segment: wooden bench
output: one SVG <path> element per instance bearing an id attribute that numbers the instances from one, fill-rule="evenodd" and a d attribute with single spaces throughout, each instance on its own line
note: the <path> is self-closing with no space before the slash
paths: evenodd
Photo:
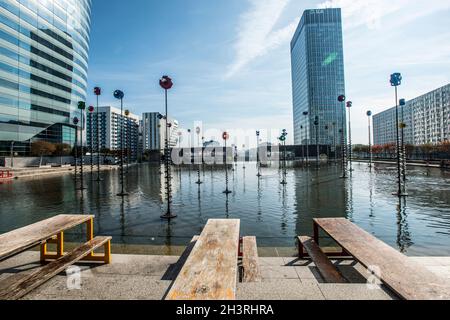
<path id="1" fill-rule="evenodd" d="M 15 300 L 20 299 L 52 278 L 62 272 L 75 263 L 90 255 L 93 251 L 111 241 L 112 237 L 97 237 L 91 241 L 90 241 L 66 255 L 52 262 L 32 273 L 27 275 L 18 281 L 14 283 L 1 292 L 0 293 L 0 300 Z"/>
<path id="2" fill-rule="evenodd" d="M 360 228 L 346 219 L 341 218 L 339 219 L 314 219 L 314 242 L 319 245 L 319 231 L 321 229 L 356 260 L 365 267 L 371 269 L 375 268 L 380 271 L 380 280 L 395 293 L 403 299 L 410 300 L 446 300 L 450 299 L 450 284 L 444 279 L 440 278 L 420 265 L 412 261 L 407 257 Z"/>
<path id="3" fill-rule="evenodd" d="M 342 276 L 338 269 L 333 264 L 328 257 L 320 248 L 314 241 L 311 237 L 300 236 L 298 237 L 299 251 L 303 252 L 304 248 L 309 255 L 310 259 L 314 262 L 316 266 L 326 283 L 334 283 L 338 284 L 347 283 L 346 279 Z"/>
<path id="4" fill-rule="evenodd" d="M 90 215 L 60 215 L 43 221 L 0 235 L 0 261 L 4 260 L 21 253 L 36 246 L 40 246 L 40 259 L 41 263 L 51 260 L 53 262 L 26 276 L 21 280 L 8 286 L 9 289 L 3 290 L 0 294 L 0 299 L 18 299 L 64 270 L 71 265 L 77 262 L 82 261 L 111 263 L 111 237 L 98 237 L 94 238 L 94 231 L 93 222 L 94 216 Z M 86 238 L 87 242 L 68 254 L 64 253 L 64 232 L 86 223 Z M 56 253 L 48 252 L 48 244 L 56 244 Z M 99 255 L 95 254 L 94 251 L 103 245 L 104 253 Z"/>
<path id="5" fill-rule="evenodd" d="M 198 239 L 187 260 L 166 296 L 166 300 L 236 300 L 236 294 L 237 278 L 240 220 L 209 220 L 202 233 Z"/>
<path id="6" fill-rule="evenodd" d="M 261 282 L 262 280 L 261 273 L 259 265 L 259 260 L 257 248 L 257 244 L 256 237 L 242 237 L 242 265 L 243 273 L 242 282 Z"/>
<path id="7" fill-rule="evenodd" d="M 0 235 L 0 261 L 4 260 L 39 245 L 41 246 L 41 263 L 50 260 L 56 260 L 64 255 L 64 232 L 83 224 L 86 224 L 86 240 L 90 241 L 94 239 L 94 231 L 93 222 L 94 216 L 90 215 L 59 215 L 49 219 Z M 93 262 L 101 262 L 110 263 L 110 241 L 105 246 L 105 254 L 100 256 L 91 254 L 84 259 Z M 56 253 L 48 252 L 48 244 L 56 244 Z"/>

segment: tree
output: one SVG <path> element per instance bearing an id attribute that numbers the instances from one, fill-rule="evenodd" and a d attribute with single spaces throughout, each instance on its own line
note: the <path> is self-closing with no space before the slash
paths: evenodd
<path id="1" fill-rule="evenodd" d="M 62 159 L 64 156 L 68 156 L 70 155 L 72 151 L 72 147 L 70 145 L 62 143 L 59 143 L 55 145 L 55 149 L 56 148 L 54 155 L 56 156 L 59 156 L 61 159 L 61 166 L 63 165 L 62 160 Z"/>
<path id="2" fill-rule="evenodd" d="M 439 151 L 445 154 L 450 157 L 450 141 L 445 141 L 441 143 L 438 147 Z"/>
<path id="3" fill-rule="evenodd" d="M 406 144 L 405 146 L 407 158 L 410 158 L 411 159 L 416 149 L 416 147 L 415 146 L 410 144 Z"/>
<path id="4" fill-rule="evenodd" d="M 391 156 L 396 153 L 396 144 L 394 143 L 391 143 L 383 145 L 383 150 L 387 153 L 391 155 Z"/>
<path id="5" fill-rule="evenodd" d="M 40 158 L 40 162 L 39 166 L 43 166 L 42 165 L 43 156 L 49 156 L 54 154 L 56 150 L 56 146 L 53 144 L 49 142 L 45 141 L 37 141 L 31 144 L 31 154 L 35 156 L 39 156 Z"/>
<path id="6" fill-rule="evenodd" d="M 382 153 L 383 151 L 383 146 L 379 145 L 375 145 L 372 147 L 372 151 L 374 154 L 378 154 L 377 155 Z"/>

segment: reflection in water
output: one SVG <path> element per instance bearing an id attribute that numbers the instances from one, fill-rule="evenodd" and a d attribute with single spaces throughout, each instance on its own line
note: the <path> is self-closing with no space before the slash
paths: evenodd
<path id="1" fill-rule="evenodd" d="M 262 194 L 261 179 L 258 179 L 257 197 L 258 209 L 258 219 L 257 217 L 258 222 L 261 222 L 262 220 L 262 207 L 261 202 L 262 198 Z"/>
<path id="2" fill-rule="evenodd" d="M 407 202 L 405 198 L 400 198 L 397 207 L 397 225 L 398 229 L 397 240 L 397 245 L 400 252 L 405 253 L 409 250 L 407 249 L 413 245 L 413 244 L 409 230 L 407 210 Z"/>
<path id="3" fill-rule="evenodd" d="M 126 224 L 125 217 L 125 201 L 123 197 L 122 198 L 120 205 L 120 225 L 122 242 L 124 242 L 125 236 L 126 235 L 125 230 L 125 222 Z"/>
<path id="4" fill-rule="evenodd" d="M 159 218 L 165 207 L 164 182 L 158 168 L 146 164 L 138 167 L 130 167 L 126 188 L 130 195 L 124 199 L 115 196 L 119 190 L 117 171 L 105 172 L 101 182 L 87 183 L 88 189 L 83 192 L 76 192 L 72 175 L 15 181 L 11 184 L 0 185 L 0 234 L 62 213 L 82 213 L 95 215 L 96 234 L 113 236 L 113 243 L 165 245 L 186 245 L 194 235 L 199 234 L 208 219 L 225 217 L 241 219 L 241 235 L 257 235 L 259 246 L 294 246 L 294 238 L 298 235 L 312 235 L 312 219 L 318 217 L 342 217 L 349 218 L 364 229 L 394 247 L 409 254 L 450 255 L 450 173 L 440 170 L 416 168 L 410 170 L 408 203 L 403 202 L 398 205 L 398 199 L 391 194 L 395 188 L 396 170 L 387 166 L 375 165 L 371 174 L 368 166 L 355 164 L 352 178 L 340 179 L 341 171 L 339 166 L 322 167 L 319 172 L 311 168 L 288 169 L 287 186 L 280 185 L 282 176 L 277 167 L 265 168 L 263 177 L 257 178 L 257 167 L 249 164 L 244 172 L 240 165 L 236 169 L 232 186 L 233 194 L 228 196 L 223 194 L 225 183 L 225 168 L 206 168 L 212 174 L 207 174 L 200 191 L 188 169 L 178 170 L 174 175 L 173 209 L 179 215 L 169 226 Z"/>

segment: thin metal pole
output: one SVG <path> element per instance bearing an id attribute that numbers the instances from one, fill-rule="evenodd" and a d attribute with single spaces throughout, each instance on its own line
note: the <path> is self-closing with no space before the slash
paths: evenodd
<path id="1" fill-rule="evenodd" d="M 352 147 L 353 149 L 352 143 L 352 139 L 351 114 L 351 107 L 349 107 L 349 143 L 348 156 L 349 160 L 350 172 L 354 171 L 353 170 L 352 163 L 353 159 L 352 161 L 353 152 Z"/>
<path id="2" fill-rule="evenodd" d="M 101 167 L 100 158 L 100 121 L 99 116 L 100 118 L 99 107 L 99 97 L 97 94 L 97 108 L 96 112 L 97 118 L 96 122 L 97 126 L 97 137 L 96 135 L 97 141 L 97 181 L 99 182 L 101 181 L 100 172 L 100 165 Z"/>
<path id="3" fill-rule="evenodd" d="M 283 178 L 285 183 L 283 184 L 287 184 L 287 153 L 286 140 L 283 141 L 284 147 L 284 159 L 283 164 L 284 162 L 284 168 L 283 172 L 284 178 Z"/>
<path id="4" fill-rule="evenodd" d="M 307 123 L 306 127 L 305 125 L 306 135 L 306 165 L 309 166 L 309 142 L 308 131 L 309 123 Z"/>
<path id="5" fill-rule="evenodd" d="M 405 142 L 404 123 L 404 107 L 402 104 L 401 109 L 401 119 L 402 117 L 401 123 L 402 121 L 401 130 L 401 142 L 402 162 L 402 169 L 403 187 L 403 192 L 406 193 L 406 179 L 407 181 L 406 172 L 406 149 Z"/>
<path id="6" fill-rule="evenodd" d="M 335 153 L 334 154 L 335 165 L 337 165 L 338 160 L 337 151 L 337 144 L 338 134 L 337 125 L 335 122 L 333 125 L 334 133 L 334 135 L 333 140 Z"/>
<path id="7" fill-rule="evenodd" d="M 317 168 L 321 167 L 320 166 L 320 154 L 319 137 L 319 123 L 317 123 L 316 128 L 316 148 L 317 156 L 316 154 Z"/>
<path id="8" fill-rule="evenodd" d="M 397 194 L 400 198 L 403 194 L 402 189 L 402 185 L 401 164 L 401 152 L 400 150 L 401 146 L 399 128 L 399 120 L 398 99 L 398 90 L 397 86 L 395 86 L 395 90 L 396 108 L 396 122 L 395 124 L 396 128 L 396 132 L 397 152 L 397 161 L 398 177 L 397 175 L 398 181 L 398 189 Z"/>
<path id="9" fill-rule="evenodd" d="M 231 192 L 228 188 L 229 180 L 228 173 L 227 156 L 227 139 L 225 139 L 225 176 L 226 188 L 224 192 L 223 193 L 227 195 L 231 193 Z"/>
<path id="10" fill-rule="evenodd" d="M 302 157 L 303 165 L 305 165 L 305 144 L 306 143 L 302 142 Z M 303 127 L 301 127 L 301 130 L 303 130 Z M 303 133 L 302 134 L 303 136 Z"/>
<path id="11" fill-rule="evenodd" d="M 80 180 L 81 186 L 80 184 L 79 190 L 84 190 L 84 182 L 83 184 L 84 176 L 84 163 L 83 165 L 84 159 L 83 155 L 84 151 L 83 139 L 84 123 L 84 110 L 81 110 L 81 138 L 80 136 L 81 144 L 81 154 L 80 159 L 81 157 L 80 174 Z"/>
<path id="12" fill-rule="evenodd" d="M 90 158 L 91 174 L 92 176 L 94 171 L 93 154 L 94 149 L 93 146 L 93 112 L 90 112 Z"/>
<path id="13" fill-rule="evenodd" d="M 123 99 L 122 97 L 121 102 L 120 126 L 121 128 L 121 154 L 120 171 L 121 193 L 117 196 L 126 196 L 124 189 L 124 140 L 124 124 L 123 105 Z"/>
<path id="14" fill-rule="evenodd" d="M 368 116 L 368 120 L 369 126 L 368 124 L 369 140 L 369 168 L 372 169 L 372 164 L 373 160 L 372 153 L 372 143 L 371 126 L 371 116 Z"/>
<path id="15" fill-rule="evenodd" d="M 342 115 L 342 121 L 341 126 L 342 124 L 341 141 L 341 146 L 342 166 L 342 172 L 343 170 L 342 178 L 345 179 L 347 178 L 347 164 L 348 166 L 347 157 L 347 153 L 346 132 L 346 123 L 345 119 L 346 111 L 346 103 L 344 100 L 344 111 Z"/>
<path id="16" fill-rule="evenodd" d="M 198 164 L 197 171 L 198 176 L 198 180 L 197 180 L 196 184 L 200 185 L 202 184 L 201 177 L 201 166 L 202 165 Z M 197 144 L 199 148 L 200 146 L 200 133 L 197 133 Z"/>
<path id="17" fill-rule="evenodd" d="M 131 159 L 131 125 L 129 117 L 128 116 L 125 118 L 127 125 L 127 172 L 128 174 L 129 170 Z"/>
<path id="18" fill-rule="evenodd" d="M 169 90 L 165 89 L 165 115 L 166 119 L 165 126 L 166 126 L 165 131 L 165 172 L 166 188 L 167 210 L 166 214 L 161 216 L 161 218 L 170 220 L 170 219 L 178 217 L 172 213 L 171 206 L 172 198 L 171 175 L 170 158 L 169 137 L 169 125 L 168 118 L 169 120 L 168 111 L 168 91 Z"/>
<path id="19" fill-rule="evenodd" d="M 75 164 L 75 186 L 77 189 L 76 183 L 77 185 L 78 175 L 78 139 L 78 125 L 76 125 L 75 128 L 76 133 L 75 136 L 75 148 L 74 152 Z"/>
<path id="20" fill-rule="evenodd" d="M 261 177 L 262 176 L 261 173 L 261 165 L 259 151 L 259 135 L 257 135 L 257 171 L 258 169 L 257 177 Z"/>

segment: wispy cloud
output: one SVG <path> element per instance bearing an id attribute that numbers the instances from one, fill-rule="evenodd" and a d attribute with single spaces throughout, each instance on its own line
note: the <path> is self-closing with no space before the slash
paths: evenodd
<path id="1" fill-rule="evenodd" d="M 392 1 L 390 0 L 329 0 L 319 4 L 318 8 L 342 8 L 343 14 L 344 28 L 348 29 L 365 25 L 370 29 L 377 29 L 381 24 L 382 18 L 399 10 L 409 1 L 403 0 Z"/>
<path id="2" fill-rule="evenodd" d="M 328 0 L 319 4 L 317 8 L 343 8 L 344 28 L 349 29 L 365 25 L 370 29 L 376 29 L 380 28 L 383 22 L 383 18 L 390 16 L 399 25 L 411 22 L 419 18 L 432 14 L 441 10 L 445 10 L 450 8 L 450 2 L 441 0 L 429 0 L 427 1 L 419 0 L 336 0 Z M 396 21 L 399 17 L 392 14 L 402 12 L 402 18 Z M 404 14 L 406 10 L 409 14 Z"/>
<path id="3" fill-rule="evenodd" d="M 292 37 L 298 23 L 297 19 L 288 25 L 275 30 L 275 27 L 287 5 L 289 4 L 290 0 L 249 0 L 250 4 L 249 10 L 241 15 L 238 27 L 238 35 L 237 40 L 234 46 L 235 50 L 235 59 L 228 69 L 226 76 L 228 78 L 233 76 L 252 61 L 257 58 L 265 55 L 271 51 L 288 42 Z"/>

